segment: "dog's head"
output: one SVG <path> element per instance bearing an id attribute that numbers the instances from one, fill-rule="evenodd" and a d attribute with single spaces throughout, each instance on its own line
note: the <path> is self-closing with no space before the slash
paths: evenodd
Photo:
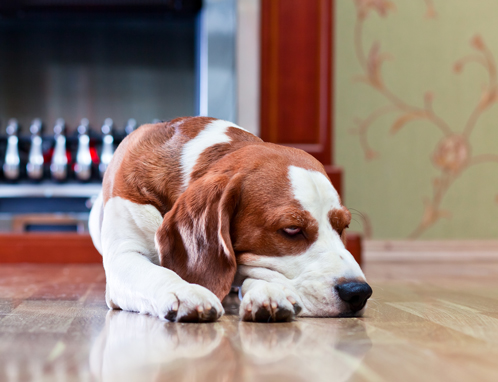
<path id="1" fill-rule="evenodd" d="M 237 279 L 252 278 L 279 283 L 296 292 L 303 310 L 300 315 L 311 316 L 361 315 L 371 291 L 359 266 L 345 247 L 345 230 L 349 224 L 352 215 L 341 203 L 339 196 L 326 175 L 322 165 L 311 156 L 302 151 L 269 144 L 260 144 L 242 148 L 221 160 L 207 174 L 192 182 L 165 217 L 156 239 L 162 265 L 175 271 L 187 281 L 205 286 L 221 298 L 227 294 L 237 271 Z"/>

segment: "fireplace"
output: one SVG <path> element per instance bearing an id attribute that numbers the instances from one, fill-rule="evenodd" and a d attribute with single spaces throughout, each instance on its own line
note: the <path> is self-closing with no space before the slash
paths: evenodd
<path id="1" fill-rule="evenodd" d="M 67 231 L 86 232 L 88 215 L 93 200 L 100 190 L 102 177 L 108 162 L 119 142 L 139 125 L 187 115 L 207 115 L 230 120 L 236 120 L 235 52 L 236 0 L 5 0 L 0 5 L 0 231 Z"/>

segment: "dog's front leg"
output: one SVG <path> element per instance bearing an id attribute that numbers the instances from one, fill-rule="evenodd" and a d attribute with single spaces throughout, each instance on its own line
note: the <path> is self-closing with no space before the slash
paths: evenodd
<path id="1" fill-rule="evenodd" d="M 121 198 L 116 197 L 109 200 L 105 205 L 101 233 L 103 260 L 107 280 L 106 300 L 109 307 L 149 314 L 171 321 L 213 321 L 219 318 L 224 312 L 221 302 L 212 292 L 201 286 L 187 283 L 174 272 L 159 265 L 158 257 L 154 244 L 155 233 L 162 221 L 162 217 L 157 209 L 150 205 L 140 205 Z"/>
<path id="2" fill-rule="evenodd" d="M 239 313 L 241 318 L 245 321 L 268 322 L 274 322 L 291 321 L 301 310 L 298 296 L 290 289 L 279 283 L 274 283 L 263 280 L 248 278 L 244 280 L 241 288 L 243 297 L 241 303 Z"/>

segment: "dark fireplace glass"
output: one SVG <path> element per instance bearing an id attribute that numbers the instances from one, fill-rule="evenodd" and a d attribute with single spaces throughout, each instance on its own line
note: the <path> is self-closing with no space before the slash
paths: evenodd
<path id="1" fill-rule="evenodd" d="M 17 118 L 26 131 L 32 118 L 40 118 L 51 129 L 56 119 L 61 117 L 65 119 L 69 130 L 74 130 L 80 118 L 88 118 L 92 126 L 98 129 L 106 117 L 111 117 L 121 130 L 129 118 L 135 118 L 139 124 L 150 122 L 155 119 L 164 120 L 196 113 L 196 37 L 197 13 L 178 14 L 153 12 L 118 12 L 114 14 L 110 8 L 103 12 L 29 13 L 0 18 L 0 121 L 3 131 L 8 118 Z"/>

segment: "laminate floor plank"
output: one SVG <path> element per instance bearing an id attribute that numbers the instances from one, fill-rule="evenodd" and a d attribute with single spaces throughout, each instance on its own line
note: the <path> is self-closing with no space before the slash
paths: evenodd
<path id="1" fill-rule="evenodd" d="M 180 324 L 164 322 L 150 316 L 120 311 L 108 311 L 104 300 L 105 276 L 101 265 L 0 265 L 0 381 L 224 381 L 362 381 L 498 381 L 498 263 L 413 263 L 372 263 L 365 266 L 365 271 L 374 291 L 365 316 L 361 318 L 301 318 L 291 323 L 267 324 L 240 322 L 237 315 L 238 299 L 232 295 L 224 302 L 227 313 L 219 322 L 208 324 Z"/>

